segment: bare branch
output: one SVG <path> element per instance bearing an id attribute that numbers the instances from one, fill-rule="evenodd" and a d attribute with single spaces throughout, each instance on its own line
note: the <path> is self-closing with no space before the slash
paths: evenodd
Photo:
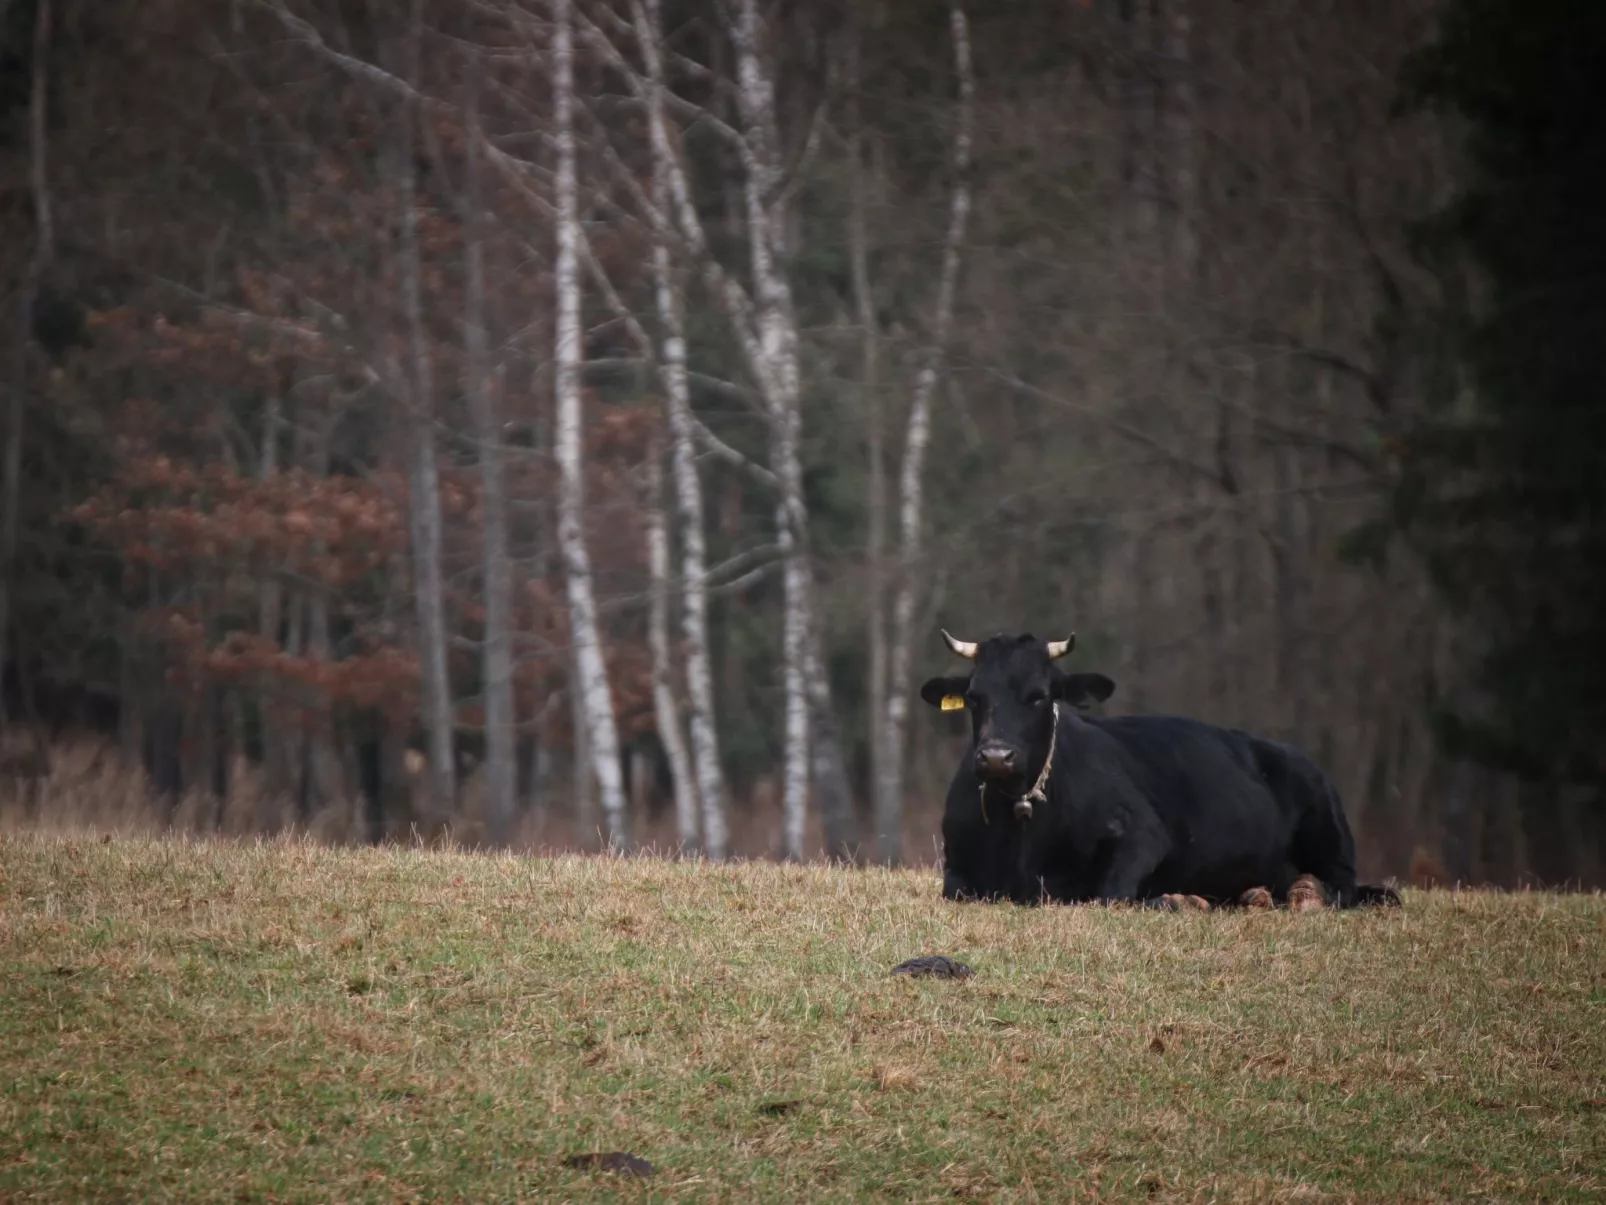
<path id="1" fill-rule="evenodd" d="M 1194 477 L 1199 477 L 1219 486 L 1223 483 L 1216 471 L 1191 460 L 1144 431 L 1096 408 L 1050 392 L 1025 381 L 1017 375 L 987 366 L 973 364 L 974 369 L 1015 389 L 1060 407 L 1086 415 L 1134 443 L 1155 453 L 1160 462 Z"/>
<path id="2" fill-rule="evenodd" d="M 779 490 L 781 483 L 773 472 L 751 460 L 738 450 L 725 443 L 700 420 L 692 417 L 694 435 L 708 451 L 738 468 L 768 488 Z"/>
<path id="3" fill-rule="evenodd" d="M 419 91 L 408 81 L 373 64 L 346 54 L 330 46 L 312 24 L 291 12 L 281 0 L 251 0 L 256 6 L 274 15 L 296 38 L 333 64 L 339 66 L 356 77 L 378 85 L 427 111 L 439 111 L 448 107 L 441 101 Z"/>
<path id="4" fill-rule="evenodd" d="M 1262 328 L 1251 332 L 1251 341 L 1291 352 L 1303 359 L 1333 370 L 1360 383 L 1373 404 L 1380 412 L 1387 413 L 1391 407 L 1392 401 L 1388 384 L 1377 372 L 1337 352 L 1308 344 L 1297 336 L 1284 331 Z"/>
<path id="5" fill-rule="evenodd" d="M 636 99 L 643 102 L 640 74 L 605 32 L 585 15 L 577 11 L 579 30 L 584 38 L 605 60 L 625 77 Z M 710 129 L 731 146 L 739 150 L 743 144 L 743 137 L 741 133 L 705 109 L 681 98 L 666 86 L 661 90 L 660 97 L 665 109 L 693 123 Z M 624 29 L 622 18 L 614 17 L 617 27 Z M 658 54 L 664 53 L 660 45 Z M 675 56 L 677 63 L 682 60 Z"/>
<path id="6" fill-rule="evenodd" d="M 785 563 L 783 557 L 755 568 L 737 578 L 709 588 L 707 593 L 712 597 L 719 597 L 740 592 L 770 576 Z"/>

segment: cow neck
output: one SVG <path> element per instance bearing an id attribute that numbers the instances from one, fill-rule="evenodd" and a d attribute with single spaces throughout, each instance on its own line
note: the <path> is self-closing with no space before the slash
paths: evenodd
<path id="1" fill-rule="evenodd" d="M 1031 820 L 1036 803 L 1047 804 L 1046 789 L 1052 769 L 1056 749 L 1059 714 L 1057 699 L 1052 705 L 1052 721 L 1050 745 L 1044 763 L 1033 787 L 1024 795 L 1014 801 L 1014 809 L 1018 818 Z M 987 812 L 987 785 L 984 781 L 980 786 L 980 803 L 984 824 L 991 825 Z"/>

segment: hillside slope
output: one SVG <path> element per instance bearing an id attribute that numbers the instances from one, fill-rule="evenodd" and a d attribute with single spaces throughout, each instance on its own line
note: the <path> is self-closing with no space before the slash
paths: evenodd
<path id="1" fill-rule="evenodd" d="M 1338 914 L 1153 914 L 1113 909 L 958 906 L 941 901 L 934 874 L 752 864 L 721 867 L 641 859 L 534 859 L 387 849 L 337 850 L 306 845 L 79 841 L 0 837 L 0 1200 L 955 1200 L 1187 1199 L 1582 1200 L 1606 1190 L 1606 906 L 1601 896 L 1410 893 L 1403 911 Z M 633 1151 L 659 1169 L 645 1184 L 559 1166 L 569 1153 Z M 977 968 L 969 981 L 913 981 L 887 973 L 902 958 L 949 952 Z"/>

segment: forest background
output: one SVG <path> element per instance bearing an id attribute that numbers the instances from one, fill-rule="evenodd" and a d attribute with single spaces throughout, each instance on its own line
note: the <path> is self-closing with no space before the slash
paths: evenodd
<path id="1" fill-rule="evenodd" d="M 0 766 L 13 820 L 153 823 L 236 833 L 307 827 L 334 841 L 456 837 L 526 847 L 651 846 L 738 855 L 931 861 L 944 790 L 969 723 L 911 704 L 919 681 L 949 664 L 936 632 L 1078 634 L 1074 661 L 1118 680 L 1108 711 L 1187 713 L 1304 745 L 1348 800 L 1366 873 L 1496 882 L 1601 883 L 1606 791 L 1606 387 L 1596 348 L 1606 315 L 1605 178 L 1592 122 L 1606 70 L 1606 18 L 1590 3 L 1500 0 L 1003 0 L 963 4 L 779 0 L 0 0 L 0 338 L 5 422 L 0 481 Z"/>

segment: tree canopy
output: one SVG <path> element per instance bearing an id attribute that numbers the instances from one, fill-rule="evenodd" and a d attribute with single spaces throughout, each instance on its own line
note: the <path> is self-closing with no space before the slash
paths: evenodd
<path id="1" fill-rule="evenodd" d="M 1423 227 L 1424 248 L 1447 277 L 1466 282 L 1450 291 L 1448 362 L 1430 409 L 1405 438 L 1396 514 L 1425 550 L 1444 591 L 1474 621 L 1485 644 L 1475 697 L 1443 699 L 1439 727 L 1453 754 L 1475 757 L 1543 783 L 1586 785 L 1600 806 L 1606 782 L 1606 357 L 1601 343 L 1606 327 L 1606 152 L 1599 118 L 1606 101 L 1606 8 L 1562 0 L 1452 0 L 1436 41 L 1412 62 L 1407 78 L 1412 99 L 1453 115 L 1463 133 L 1464 163 L 1453 200 Z"/>

